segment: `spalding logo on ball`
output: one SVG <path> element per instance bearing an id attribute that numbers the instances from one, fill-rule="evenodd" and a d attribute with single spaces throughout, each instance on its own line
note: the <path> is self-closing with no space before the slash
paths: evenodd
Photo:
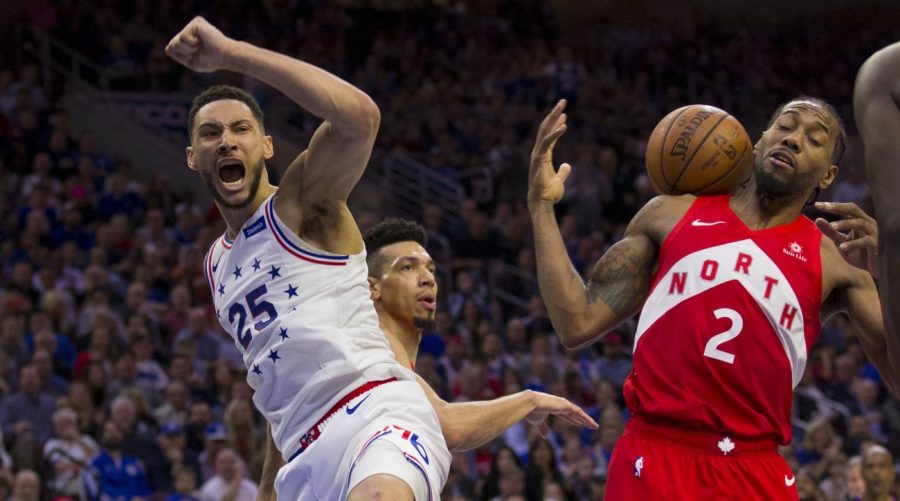
<path id="1" fill-rule="evenodd" d="M 690 105 L 672 111 L 657 124 L 647 143 L 645 159 L 648 176 L 655 191 L 661 194 L 682 194 L 709 195 L 730 193 L 734 187 L 748 179 L 752 172 L 753 158 L 752 144 L 746 131 L 737 119 L 721 109 L 706 105 Z"/>

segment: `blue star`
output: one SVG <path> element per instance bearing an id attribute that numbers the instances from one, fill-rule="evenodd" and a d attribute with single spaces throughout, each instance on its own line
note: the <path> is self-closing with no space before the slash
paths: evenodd
<path id="1" fill-rule="evenodd" d="M 259 365 L 255 364 L 254 363 L 252 372 L 257 375 L 261 375 L 262 373 L 262 371 L 260 369 Z"/>
<path id="2" fill-rule="evenodd" d="M 282 339 L 282 341 L 289 338 L 286 328 L 282 327 L 281 326 L 279 335 Z"/>
<path id="3" fill-rule="evenodd" d="M 240 267 L 236 265 L 233 274 L 235 277 L 235 279 L 239 278 L 242 276 L 241 271 L 241 267 Z"/>
<path id="4" fill-rule="evenodd" d="M 270 356 L 269 354 L 267 358 L 269 358 L 273 360 L 273 365 L 278 359 L 282 358 L 278 355 L 278 351 L 270 349 Z"/>
<path id="5" fill-rule="evenodd" d="M 290 283 L 288 289 L 284 292 L 288 294 L 288 299 L 292 298 L 293 297 L 298 296 L 297 289 L 299 289 L 291 284 Z"/>
<path id="6" fill-rule="evenodd" d="M 271 269 L 268 273 L 272 276 L 272 279 L 275 279 L 276 277 L 280 277 L 280 267 L 277 268 L 273 265 L 271 265 Z"/>
<path id="7" fill-rule="evenodd" d="M 225 292 L 224 283 L 220 283 L 218 290 L 220 294 L 221 295 L 219 296 L 224 295 Z"/>
<path id="8" fill-rule="evenodd" d="M 252 265 L 254 272 L 256 272 L 260 270 L 260 267 L 261 263 L 259 259 L 255 258 L 254 257 L 254 261 Z"/>

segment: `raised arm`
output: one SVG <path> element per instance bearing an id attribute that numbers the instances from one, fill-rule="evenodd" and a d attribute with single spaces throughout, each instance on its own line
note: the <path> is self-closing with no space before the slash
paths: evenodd
<path id="1" fill-rule="evenodd" d="M 875 215 L 878 222 L 879 242 L 880 276 L 878 286 L 880 299 L 889 335 L 900 341 L 900 236 L 900 199 L 897 195 L 900 190 L 900 43 L 895 43 L 872 55 L 863 65 L 858 74 L 854 90 L 854 110 L 857 126 L 864 143 L 866 164 L 875 207 Z"/>
<path id="2" fill-rule="evenodd" d="M 569 257 L 560 233 L 553 207 L 563 197 L 565 181 L 571 171 L 571 165 L 563 163 L 556 173 L 552 160 L 552 151 L 556 142 L 566 129 L 566 116 L 562 112 L 566 104 L 562 100 L 550 113 L 541 124 L 532 154 L 529 178 L 528 204 L 533 227 L 539 287 L 550 318 L 563 345 L 569 348 L 583 347 L 595 341 L 608 331 L 637 312 L 648 292 L 650 275 L 656 258 L 657 248 L 648 231 L 650 219 L 663 203 L 661 198 L 655 199 L 639 212 L 629 226 L 623 239 L 610 248 L 593 268 L 587 283 L 582 280 Z"/>
<path id="3" fill-rule="evenodd" d="M 196 17 L 172 39 L 166 49 L 168 54 L 182 64 L 196 71 L 229 70 L 253 77 L 279 90 L 307 111 L 324 120 L 314 134 L 307 150 L 298 156 L 283 175 L 280 183 L 277 210 L 286 223 L 302 234 L 301 226 L 307 228 L 325 227 L 325 231 L 340 232 L 352 222 L 345 205 L 347 197 L 363 173 L 372 149 L 381 116 L 376 105 L 368 95 L 335 75 L 300 60 L 229 38 L 202 17 Z M 331 222 L 343 223 L 334 230 L 325 225 L 317 225 L 309 218 L 323 216 Z M 316 215 L 308 217 L 303 215 L 303 209 Z"/>
<path id="4" fill-rule="evenodd" d="M 450 450 L 468 450 L 476 448 L 491 441 L 517 422 L 524 420 L 537 428 L 543 437 L 547 437 L 549 430 L 546 420 L 549 415 L 556 415 L 578 426 L 583 426 L 593 429 L 599 428 L 597 423 L 581 409 L 567 400 L 556 396 L 528 390 L 488 401 L 449 403 L 440 398 L 426 382 L 419 377 L 418 381 L 428 397 L 437 414 L 446 443 Z"/>

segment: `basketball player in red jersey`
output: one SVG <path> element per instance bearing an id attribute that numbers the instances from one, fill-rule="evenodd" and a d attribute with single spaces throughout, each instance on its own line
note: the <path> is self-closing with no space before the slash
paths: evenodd
<path id="1" fill-rule="evenodd" d="M 886 335 L 871 271 L 848 263 L 852 249 L 873 254 L 877 232 L 874 222 L 851 204 L 822 204 L 818 207 L 845 217 L 835 225 L 802 217 L 801 209 L 815 191 L 833 183 L 843 149 L 843 127 L 833 107 L 817 99 L 799 98 L 779 107 L 755 147 L 754 176 L 732 195 L 703 197 L 687 195 L 655 197 L 634 216 L 622 239 L 605 252 L 584 283 L 568 259 L 552 207 L 562 197 L 571 166 L 563 164 L 557 173 L 552 162 L 552 147 L 567 128 L 561 101 L 541 124 L 531 159 L 528 202 L 534 228 L 539 285 L 552 321 L 565 347 L 586 347 L 642 308 L 634 343 L 634 367 L 624 385 L 624 398 L 632 414 L 609 465 L 607 499 L 797 499 L 796 478 L 775 448 L 791 440 L 790 414 L 793 388 L 799 382 L 822 320 L 839 311 L 848 313 L 866 352 L 882 373 L 889 389 L 896 395 L 900 380 L 894 359 L 900 352 L 896 339 Z M 840 231 L 855 228 L 850 241 Z"/>
<path id="2" fill-rule="evenodd" d="M 895 43 L 872 55 L 862 67 L 858 75 L 854 91 L 854 109 L 857 126 L 865 146 L 865 159 L 879 227 L 880 279 L 878 285 L 889 331 L 900 336 L 900 242 L 900 180 L 900 174 L 897 169 L 900 164 L 900 43 Z"/>

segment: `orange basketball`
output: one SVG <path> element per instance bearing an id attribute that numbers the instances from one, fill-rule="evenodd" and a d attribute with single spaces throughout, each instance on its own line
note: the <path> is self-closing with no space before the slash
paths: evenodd
<path id="1" fill-rule="evenodd" d="M 690 105 L 672 111 L 657 124 L 647 143 L 645 157 L 647 172 L 653 188 L 660 194 L 683 194 L 708 195 L 729 193 L 735 185 L 748 179 L 752 171 L 753 151 L 749 136 L 738 120 L 726 112 L 716 107 L 704 105 Z"/>

